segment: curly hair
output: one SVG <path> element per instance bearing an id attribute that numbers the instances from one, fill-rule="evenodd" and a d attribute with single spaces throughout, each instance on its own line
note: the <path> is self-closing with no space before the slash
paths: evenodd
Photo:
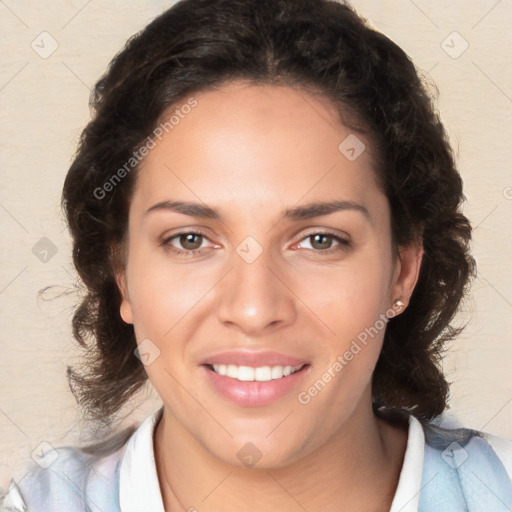
<path id="1" fill-rule="evenodd" d="M 130 202 L 136 180 L 138 165 L 113 184 L 112 179 L 131 160 L 165 114 L 195 93 L 237 80 L 255 84 L 284 85 L 303 89 L 330 99 L 346 125 L 368 136 L 377 153 L 376 175 L 391 207 L 392 238 L 395 248 L 420 240 L 425 253 L 416 287 L 405 312 L 389 321 L 372 383 L 374 408 L 402 408 L 413 410 L 417 417 L 426 421 L 445 411 L 449 388 L 440 366 L 444 345 L 461 331 L 451 324 L 474 274 L 475 263 L 469 252 L 471 229 L 468 219 L 461 212 L 462 184 L 446 134 L 427 88 L 406 53 L 389 39 L 369 26 L 350 6 L 330 0 L 181 0 L 129 40 L 97 83 L 91 97 L 92 119 L 83 131 L 76 155 L 65 180 L 62 202 L 73 241 L 73 262 L 86 289 L 73 317 L 73 334 L 84 348 L 83 365 L 67 372 L 70 386 L 85 414 L 92 420 L 107 423 L 148 379 L 142 363 L 133 353 L 137 346 L 133 326 L 123 322 L 119 312 L 121 297 L 115 275 L 122 266 Z"/>

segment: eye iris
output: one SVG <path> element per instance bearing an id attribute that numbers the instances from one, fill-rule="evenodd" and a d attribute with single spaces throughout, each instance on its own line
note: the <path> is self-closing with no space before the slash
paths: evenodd
<path id="1" fill-rule="evenodd" d="M 190 233 L 182 235 L 181 235 L 179 240 L 181 245 L 187 250 L 194 250 L 200 247 L 201 245 L 202 239 L 202 235 L 198 234 Z M 196 241 L 194 242 L 193 238 L 196 238 Z M 189 244 L 193 245 L 191 246 L 187 245 Z"/>
<path id="2" fill-rule="evenodd" d="M 311 237 L 313 241 L 312 246 L 316 248 L 322 249 L 329 249 L 331 245 L 332 241 L 331 237 L 328 235 L 320 234 L 316 234 L 311 236 Z M 320 240 L 319 244 L 315 244 L 317 243 L 318 240 Z"/>

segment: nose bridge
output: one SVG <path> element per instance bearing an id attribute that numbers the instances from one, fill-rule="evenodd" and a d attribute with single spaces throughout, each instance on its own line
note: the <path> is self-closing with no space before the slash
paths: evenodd
<path id="1" fill-rule="evenodd" d="M 251 237 L 247 237 L 236 249 L 232 259 L 232 270 L 223 282 L 220 291 L 220 298 L 218 306 L 218 315 L 221 322 L 234 326 L 243 331 L 254 335 L 272 325 L 284 324 L 293 320 L 295 313 L 292 293 L 283 283 L 279 275 L 279 262 L 273 258 L 270 250 L 265 250 Z"/>

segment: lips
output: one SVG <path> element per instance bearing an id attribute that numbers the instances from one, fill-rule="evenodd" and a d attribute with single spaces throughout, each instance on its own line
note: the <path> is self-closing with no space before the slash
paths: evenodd
<path id="1" fill-rule="evenodd" d="M 202 364 L 207 365 L 230 365 L 251 367 L 255 368 L 269 366 L 289 366 L 293 367 L 306 365 L 309 362 L 293 356 L 286 355 L 276 352 L 271 351 L 255 352 L 244 350 L 234 350 L 215 354 L 206 358 Z"/>
<path id="2" fill-rule="evenodd" d="M 215 354 L 206 358 L 202 365 L 206 379 L 216 392 L 238 405 L 251 407 L 268 405 L 282 398 L 294 390 L 309 372 L 310 364 L 305 360 L 271 351 L 259 352 L 237 350 Z"/>

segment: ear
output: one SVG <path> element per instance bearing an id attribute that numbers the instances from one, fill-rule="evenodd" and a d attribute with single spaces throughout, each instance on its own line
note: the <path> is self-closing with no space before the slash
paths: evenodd
<path id="1" fill-rule="evenodd" d="M 419 275 L 424 252 L 423 246 L 421 241 L 414 241 L 408 245 L 399 248 L 399 252 L 395 268 L 395 272 L 391 288 L 390 300 L 392 305 L 396 300 L 400 300 L 403 304 L 402 310 L 408 306 L 412 294 L 418 280 Z"/>
<path id="2" fill-rule="evenodd" d="M 110 259 L 111 267 L 113 271 L 116 283 L 121 296 L 120 315 L 123 321 L 128 324 L 133 324 L 133 312 L 129 296 L 126 275 L 126 241 L 122 241 L 122 242 L 111 245 L 110 250 Z"/>
<path id="3" fill-rule="evenodd" d="M 121 296 L 120 315 L 123 321 L 128 324 L 133 324 L 133 312 L 132 307 L 129 296 L 128 291 L 125 271 L 116 274 L 116 282 L 120 292 Z"/>

